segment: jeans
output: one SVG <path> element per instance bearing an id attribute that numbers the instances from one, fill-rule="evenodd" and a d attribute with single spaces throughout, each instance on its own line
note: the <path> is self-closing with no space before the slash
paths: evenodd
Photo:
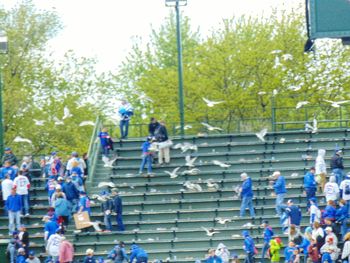
<path id="1" fill-rule="evenodd" d="M 14 212 L 12 211 L 8 211 L 9 221 L 9 232 L 11 236 L 12 234 L 12 233 L 15 229 L 15 224 L 16 222 L 16 226 L 17 230 L 18 230 L 21 224 L 21 211 Z"/>
<path id="2" fill-rule="evenodd" d="M 255 213 L 252 200 L 252 196 L 246 196 L 242 197 L 242 202 L 240 210 L 240 216 L 245 216 L 245 211 L 248 207 L 249 208 L 251 217 L 255 217 Z"/>
<path id="3" fill-rule="evenodd" d="M 136 259 L 136 263 L 147 263 L 148 262 L 148 258 L 146 257 L 139 257 Z"/>
<path id="4" fill-rule="evenodd" d="M 255 262 L 254 258 L 254 254 L 252 253 L 247 253 L 247 254 L 244 260 L 244 263 L 254 263 Z"/>
<path id="5" fill-rule="evenodd" d="M 142 158 L 142 162 L 141 163 L 139 172 L 142 173 L 143 170 L 147 162 L 147 169 L 148 173 L 151 173 L 152 171 L 152 155 L 150 154 L 144 154 Z"/>
<path id="6" fill-rule="evenodd" d="M 23 203 L 22 212 L 23 215 L 28 214 L 29 214 L 29 196 L 28 194 L 26 195 L 20 195 L 22 199 L 22 205 Z"/>
<path id="7" fill-rule="evenodd" d="M 264 259 L 267 252 L 270 246 L 269 242 L 264 242 L 262 249 L 262 259 Z"/>
<path id="8" fill-rule="evenodd" d="M 127 138 L 128 134 L 128 132 L 129 120 L 121 120 L 120 123 L 120 128 L 121 138 Z"/>
<path id="9" fill-rule="evenodd" d="M 102 154 L 106 156 L 108 156 L 109 152 L 109 147 L 107 146 L 102 146 Z"/>
<path id="10" fill-rule="evenodd" d="M 107 230 L 111 231 L 112 230 L 111 215 L 104 214 L 104 223 L 106 227 L 106 231 Z"/>
<path id="11" fill-rule="evenodd" d="M 337 168 L 336 168 L 331 171 L 335 174 L 336 178 L 336 182 L 338 185 L 339 186 L 343 179 L 343 169 Z"/>
<path id="12" fill-rule="evenodd" d="M 15 246 L 13 246 L 15 245 L 11 246 L 8 250 L 10 256 L 10 260 L 9 263 L 16 263 L 16 257 L 17 251 Z M 6 263 L 6 260 L 5 261 Z"/>
<path id="13" fill-rule="evenodd" d="M 125 229 L 122 218 L 122 214 L 117 213 L 116 217 L 116 221 L 118 226 L 118 231 L 124 231 Z"/>
<path id="14" fill-rule="evenodd" d="M 305 188 L 307 200 L 307 209 L 309 209 L 311 204 L 310 205 L 310 201 L 309 200 L 314 197 L 315 197 L 317 189 L 318 188 Z"/>
<path id="15" fill-rule="evenodd" d="M 277 194 L 276 197 L 276 212 L 280 217 L 282 214 L 282 208 L 284 200 L 285 194 L 286 193 L 280 193 L 282 194 Z"/>

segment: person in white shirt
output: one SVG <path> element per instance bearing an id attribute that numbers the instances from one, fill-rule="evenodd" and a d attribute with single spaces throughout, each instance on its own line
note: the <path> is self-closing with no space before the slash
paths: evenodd
<path id="1" fill-rule="evenodd" d="M 327 176 L 326 165 L 325 160 L 324 160 L 326 152 L 324 149 L 319 149 L 318 152 L 318 156 L 316 157 L 315 164 L 315 168 L 316 180 L 318 184 L 318 189 L 319 187 L 321 194 L 324 190 L 324 189 L 326 182 L 326 174 Z"/>
<path id="2" fill-rule="evenodd" d="M 348 211 L 350 208 L 349 202 L 350 198 L 350 174 L 348 173 L 345 178 L 340 184 L 339 190 L 340 188 L 341 198 L 343 199 L 347 202 L 348 206 Z"/>
<path id="3" fill-rule="evenodd" d="M 66 169 L 70 172 L 68 173 L 71 174 L 71 171 L 74 166 L 73 163 L 76 162 L 78 163 L 78 167 L 81 169 L 82 173 L 83 174 L 84 174 L 84 170 L 86 167 L 86 165 L 83 159 L 79 157 L 77 152 L 72 152 L 71 156 L 72 157 L 68 160 Z"/>
<path id="4" fill-rule="evenodd" d="M 327 203 L 329 200 L 333 200 L 334 201 L 338 200 L 339 196 L 339 187 L 337 183 L 336 182 L 336 177 L 334 176 L 330 176 L 329 180 L 330 181 L 326 183 L 324 187 L 324 192 L 326 200 Z"/>
<path id="5" fill-rule="evenodd" d="M 3 201 L 5 202 L 7 199 L 11 194 L 11 190 L 13 187 L 13 182 L 10 178 L 10 175 L 8 174 L 6 174 L 4 179 L 1 184 L 2 192 Z"/>
<path id="6" fill-rule="evenodd" d="M 317 206 L 317 201 L 315 197 L 311 198 L 310 199 L 310 209 L 309 207 L 310 215 L 310 225 L 313 225 L 314 222 L 316 222 L 320 223 L 321 217 L 321 212 L 319 208 Z"/>
<path id="7" fill-rule="evenodd" d="M 54 262 L 58 261 L 59 253 L 59 249 L 61 242 L 63 239 L 61 235 L 58 233 L 62 230 L 58 229 L 55 234 L 51 235 L 48 240 L 47 243 L 46 247 L 46 251 L 48 254 L 48 255 L 52 257 L 53 262 Z"/>
<path id="8" fill-rule="evenodd" d="M 20 170 L 18 175 L 14 180 L 13 185 L 16 190 L 17 194 L 21 196 L 23 205 L 22 214 L 26 216 L 29 216 L 29 195 L 30 183 L 27 177 L 23 175 L 21 171 Z"/>

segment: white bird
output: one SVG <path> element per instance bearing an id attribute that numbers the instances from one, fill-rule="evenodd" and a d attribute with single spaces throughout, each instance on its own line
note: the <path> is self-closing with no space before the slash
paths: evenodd
<path id="1" fill-rule="evenodd" d="M 242 226 L 243 228 L 247 228 L 254 227 L 254 226 L 255 225 L 250 222 L 247 223 Z"/>
<path id="2" fill-rule="evenodd" d="M 198 149 L 197 145 L 192 144 L 187 142 L 184 142 L 181 147 L 182 153 L 184 153 L 189 150 L 196 151 L 198 151 Z"/>
<path id="3" fill-rule="evenodd" d="M 90 225 L 93 226 L 94 230 L 97 232 L 102 232 L 102 230 L 99 226 L 99 224 L 102 222 L 97 221 L 95 222 L 89 222 Z"/>
<path id="4" fill-rule="evenodd" d="M 214 191 L 219 189 L 219 185 L 218 184 L 213 182 L 212 179 L 208 179 L 206 182 L 207 184 L 208 190 L 214 190 Z"/>
<path id="5" fill-rule="evenodd" d="M 116 158 L 110 159 L 108 157 L 104 156 L 103 155 L 102 160 L 104 163 L 104 167 L 114 168 L 113 167 L 113 163 L 117 160 L 118 156 L 114 157 Z"/>
<path id="6" fill-rule="evenodd" d="M 171 148 L 176 149 L 181 149 L 183 145 L 182 143 L 178 143 L 176 144 Z"/>
<path id="7" fill-rule="evenodd" d="M 187 130 L 192 128 L 192 126 L 190 125 L 184 125 L 184 130 Z M 175 129 L 179 129 L 182 127 L 180 126 L 176 126 Z"/>
<path id="8" fill-rule="evenodd" d="M 212 236 L 221 232 L 218 231 L 215 231 L 213 228 L 209 229 L 206 228 L 202 226 L 202 228 L 206 233 L 206 235 L 211 237 Z"/>
<path id="9" fill-rule="evenodd" d="M 198 184 L 190 182 L 191 181 L 187 181 L 183 184 L 188 190 L 200 192 L 202 191 L 202 187 Z"/>
<path id="10" fill-rule="evenodd" d="M 331 106 L 337 108 L 338 108 L 342 105 L 340 104 L 344 104 L 350 102 L 350 100 L 338 101 L 323 100 L 329 103 L 331 103 Z"/>
<path id="11" fill-rule="evenodd" d="M 261 132 L 256 133 L 256 136 L 263 142 L 265 142 L 265 139 L 264 138 L 267 133 L 267 129 L 265 128 L 260 131 Z"/>
<path id="12" fill-rule="evenodd" d="M 14 140 L 14 142 L 26 142 L 30 144 L 32 144 L 32 141 L 28 139 L 20 137 L 21 136 L 16 136 Z"/>
<path id="13" fill-rule="evenodd" d="M 117 186 L 112 182 L 101 182 L 98 184 L 98 188 L 102 188 L 108 186 L 106 187 L 114 188 Z"/>
<path id="14" fill-rule="evenodd" d="M 183 175 L 197 175 L 200 171 L 199 169 L 195 168 L 192 169 L 183 171 L 182 174 Z"/>
<path id="15" fill-rule="evenodd" d="M 180 165 L 180 167 L 176 167 L 172 172 L 168 171 L 163 171 L 168 174 L 169 174 L 171 179 L 177 178 L 178 176 L 177 172 L 178 172 L 181 167 Z"/>
<path id="16" fill-rule="evenodd" d="M 218 160 L 213 160 L 212 162 L 213 164 L 221 167 L 222 168 L 227 168 L 231 166 L 230 164 L 226 164 Z"/>
<path id="17" fill-rule="evenodd" d="M 219 131 L 223 131 L 223 129 L 218 127 L 215 127 L 203 122 L 200 123 L 207 128 L 207 130 L 211 131 L 215 131 L 215 130 Z"/>
<path id="18" fill-rule="evenodd" d="M 258 96 L 259 94 L 261 96 L 266 94 L 266 92 L 265 91 L 262 91 L 258 92 Z"/>
<path id="19" fill-rule="evenodd" d="M 281 142 L 281 144 L 285 142 L 287 140 L 283 137 L 281 137 L 279 141 L 280 144 Z"/>
<path id="20" fill-rule="evenodd" d="M 307 123 L 305 125 L 305 131 L 311 131 L 313 133 L 317 133 L 318 129 L 317 124 L 317 120 L 314 116 L 313 123 L 312 127 L 309 123 Z"/>
<path id="21" fill-rule="evenodd" d="M 272 93 L 273 97 L 275 97 L 278 93 L 279 91 L 276 89 L 274 89 Z"/>
<path id="22" fill-rule="evenodd" d="M 189 167 L 193 167 L 195 166 L 194 163 L 196 161 L 197 157 L 195 157 L 191 159 L 191 157 L 192 156 L 188 155 L 185 157 L 186 163 L 185 165 Z"/>
<path id="23" fill-rule="evenodd" d="M 218 218 L 214 219 L 220 224 L 226 224 L 230 222 L 232 222 L 232 220 L 230 219 Z"/>
<path id="24" fill-rule="evenodd" d="M 300 85 L 296 86 L 291 86 L 287 89 L 289 89 L 293 91 L 297 91 L 301 89 L 303 87 Z"/>
<path id="25" fill-rule="evenodd" d="M 64 116 L 62 117 L 63 121 L 65 119 L 73 116 L 70 112 L 69 108 L 66 106 L 64 108 Z"/>
<path id="26" fill-rule="evenodd" d="M 271 51 L 271 54 L 277 54 L 282 52 L 282 50 L 275 50 Z"/>
<path id="27" fill-rule="evenodd" d="M 202 98 L 207 105 L 208 107 L 212 107 L 216 105 L 217 104 L 223 103 L 225 101 L 211 101 L 203 97 L 204 98 Z"/>
<path id="28" fill-rule="evenodd" d="M 83 121 L 79 124 L 80 128 L 82 126 L 89 126 L 87 125 L 95 126 L 95 123 L 92 121 Z"/>
<path id="29" fill-rule="evenodd" d="M 309 102 L 307 101 L 301 101 L 297 103 L 296 108 L 297 109 L 298 109 L 304 106 L 305 105 L 309 104 Z"/>
<path id="30" fill-rule="evenodd" d="M 293 173 L 289 176 L 294 177 L 298 177 L 298 173 Z"/>
<path id="31" fill-rule="evenodd" d="M 64 123 L 61 119 L 60 121 L 57 117 L 55 117 L 53 118 L 54 122 L 54 123 L 56 126 L 60 125 L 64 125 Z"/>
<path id="32" fill-rule="evenodd" d="M 290 54 L 284 54 L 283 56 L 282 54 L 282 59 L 286 61 L 289 60 L 293 60 L 293 56 Z"/>
<path id="33" fill-rule="evenodd" d="M 34 119 L 32 120 L 36 123 L 34 124 L 38 126 L 43 126 L 45 122 L 45 120 L 41 120 Z"/>

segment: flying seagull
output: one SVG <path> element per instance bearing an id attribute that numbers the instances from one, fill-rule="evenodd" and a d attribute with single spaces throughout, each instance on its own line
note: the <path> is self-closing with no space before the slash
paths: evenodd
<path id="1" fill-rule="evenodd" d="M 213 164 L 221 167 L 222 168 L 227 168 L 231 166 L 232 165 L 226 164 L 218 160 L 213 160 L 212 162 Z"/>
<path id="2" fill-rule="evenodd" d="M 95 126 L 95 123 L 92 121 L 83 121 L 78 125 L 81 126 L 89 126 L 87 125 Z"/>
<path id="3" fill-rule="evenodd" d="M 218 218 L 214 219 L 220 224 L 226 224 L 232 221 L 231 219 Z"/>
<path id="4" fill-rule="evenodd" d="M 168 171 L 163 171 L 168 174 L 169 174 L 171 179 L 177 178 L 178 176 L 177 172 L 178 172 L 181 167 L 180 165 L 180 167 L 176 167 L 172 172 Z"/>
<path id="5" fill-rule="evenodd" d="M 64 117 L 63 115 L 62 119 L 65 119 L 73 116 L 70 112 L 69 108 L 66 106 L 64 108 Z"/>
<path id="6" fill-rule="evenodd" d="M 32 141 L 28 139 L 20 137 L 21 136 L 16 136 L 14 140 L 14 142 L 25 142 L 31 144 L 32 144 Z"/>
<path id="7" fill-rule="evenodd" d="M 189 167 L 193 167 L 195 166 L 194 163 L 196 161 L 197 157 L 195 157 L 191 159 L 191 157 L 192 156 L 188 155 L 185 157 L 186 163 L 185 165 Z"/>
<path id="8" fill-rule="evenodd" d="M 98 188 L 102 188 L 108 186 L 106 187 L 114 188 L 117 186 L 112 182 L 101 182 L 98 184 Z"/>
<path id="9" fill-rule="evenodd" d="M 301 101 L 297 103 L 296 108 L 297 109 L 298 109 L 304 106 L 305 105 L 309 104 L 309 102 L 307 101 Z"/>
<path id="10" fill-rule="evenodd" d="M 211 131 L 215 131 L 215 130 L 219 131 L 223 131 L 223 129 L 218 127 L 215 127 L 203 122 L 200 123 L 207 128 L 207 130 Z"/>
<path id="11" fill-rule="evenodd" d="M 41 120 L 33 119 L 33 121 L 34 121 L 36 126 L 43 126 L 45 122 L 45 120 Z"/>
<path id="12" fill-rule="evenodd" d="M 113 167 L 113 163 L 117 160 L 118 156 L 114 157 L 116 158 L 110 159 L 108 157 L 104 156 L 103 155 L 102 160 L 104 163 L 104 167 L 114 168 Z"/>
<path id="13" fill-rule="evenodd" d="M 263 142 L 265 142 L 265 139 L 264 138 L 267 133 L 267 129 L 265 128 L 260 131 L 261 132 L 256 133 L 256 136 Z"/>
<path id="14" fill-rule="evenodd" d="M 211 237 L 212 236 L 221 232 L 218 231 L 215 231 L 213 228 L 209 229 L 206 228 L 202 226 L 202 228 L 206 233 L 206 235 Z"/>
<path id="15" fill-rule="evenodd" d="M 199 169 L 195 168 L 192 169 L 183 171 L 182 174 L 183 175 L 197 175 L 200 171 Z"/>
<path id="16" fill-rule="evenodd" d="M 331 106 L 337 108 L 338 108 L 342 105 L 340 104 L 344 104 L 350 102 L 350 100 L 338 101 L 323 100 L 329 103 L 331 103 Z"/>
<path id="17" fill-rule="evenodd" d="M 183 184 L 188 190 L 200 192 L 202 191 L 202 187 L 198 184 L 193 183 L 189 181 L 187 181 Z"/>
<path id="18" fill-rule="evenodd" d="M 217 104 L 223 103 L 225 101 L 211 101 L 203 97 L 204 98 L 202 98 L 207 105 L 208 107 L 212 107 L 216 105 Z"/>

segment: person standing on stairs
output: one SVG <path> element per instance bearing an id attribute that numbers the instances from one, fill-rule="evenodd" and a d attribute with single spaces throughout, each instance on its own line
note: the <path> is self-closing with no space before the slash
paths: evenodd
<path id="1" fill-rule="evenodd" d="M 316 198 L 317 184 L 315 177 L 315 168 L 313 167 L 311 167 L 309 171 L 309 172 L 306 173 L 304 177 L 304 187 L 307 199 L 307 211 L 310 207 L 310 199 Z"/>
<path id="2" fill-rule="evenodd" d="M 244 263 L 254 263 L 255 261 L 254 257 L 255 253 L 255 246 L 253 238 L 250 236 L 248 231 L 246 230 L 245 229 L 242 233 L 242 235 L 244 238 L 244 244 L 243 248 L 246 254 L 246 259 L 245 257 Z"/>
<path id="3" fill-rule="evenodd" d="M 255 213 L 252 200 L 253 198 L 252 182 L 251 178 L 246 174 L 248 173 L 243 173 L 239 176 L 241 176 L 241 179 L 243 182 L 240 189 L 241 200 L 242 200 L 240 211 L 240 215 L 241 217 L 245 216 L 245 210 L 248 208 L 250 211 L 250 215 L 251 217 L 255 217 Z"/>
<path id="4" fill-rule="evenodd" d="M 130 103 L 129 104 L 126 100 L 122 100 L 121 105 L 118 111 L 121 118 L 120 121 L 120 127 L 121 139 L 127 139 L 128 135 L 128 132 L 129 122 L 133 113 L 133 109 Z"/>
<path id="5" fill-rule="evenodd" d="M 155 137 L 158 143 L 159 152 L 158 153 L 158 161 L 159 165 L 163 166 L 163 158 L 166 166 L 170 163 L 170 148 L 172 144 L 172 140 L 169 140 L 167 130 L 164 121 L 160 121 L 160 125 L 158 127 L 155 131 Z"/>
<path id="6" fill-rule="evenodd" d="M 343 161 L 342 152 L 340 149 L 336 149 L 335 152 L 335 153 L 331 160 L 330 166 L 332 170 L 332 173 L 334 173 L 336 177 L 336 181 L 339 186 L 343 179 L 344 170 L 343 172 L 344 166 Z"/>
<path id="7" fill-rule="evenodd" d="M 281 217 L 282 215 L 282 207 L 284 202 L 284 198 L 287 192 L 285 182 L 285 178 L 281 175 L 280 171 L 275 171 L 272 176 L 273 180 L 274 180 L 273 185 L 274 190 L 276 195 L 276 211 L 277 215 Z"/>
<path id="8" fill-rule="evenodd" d="M 116 220 L 118 227 L 118 231 L 124 231 L 125 229 L 123 222 L 122 213 L 122 199 L 117 191 L 113 191 L 115 192 L 112 192 L 112 196 L 114 196 L 113 202 L 114 208 L 114 210 L 116 214 Z"/>
<path id="9" fill-rule="evenodd" d="M 147 170 L 148 174 L 151 174 L 152 172 L 152 156 L 153 152 L 149 149 L 151 149 L 152 141 L 152 137 L 149 136 L 144 143 L 143 143 L 141 148 L 142 152 L 142 159 L 141 164 L 139 170 L 139 174 L 141 175 L 146 164 L 147 164 Z"/>
<path id="10" fill-rule="evenodd" d="M 325 158 L 326 150 L 323 149 L 319 149 L 318 151 L 318 155 L 316 158 L 315 162 L 315 166 L 316 180 L 318 184 L 318 188 L 320 193 L 323 193 L 325 188 L 327 171 L 326 170 L 326 164 L 324 158 Z"/>

